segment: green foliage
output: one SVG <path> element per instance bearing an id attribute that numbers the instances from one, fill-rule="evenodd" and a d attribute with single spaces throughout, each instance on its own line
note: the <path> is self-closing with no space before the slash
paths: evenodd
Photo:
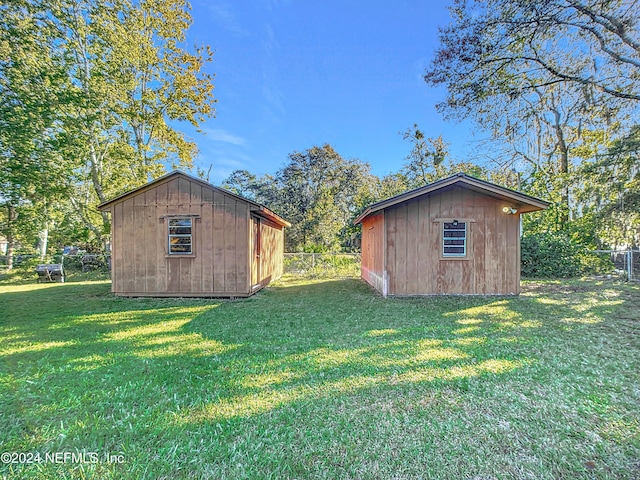
<path id="1" fill-rule="evenodd" d="M 552 232 L 536 233 L 525 235 L 521 242 L 521 273 L 523 277 L 534 278 L 568 278 L 578 276 L 582 271 L 580 259 L 578 255 L 582 248 L 572 243 L 568 235 L 564 233 Z"/>
<path id="2" fill-rule="evenodd" d="M 448 148 L 448 144 L 443 140 L 442 136 L 435 138 L 426 138 L 424 132 L 419 129 L 417 124 L 414 124 L 412 128 L 407 129 L 403 134 L 403 139 L 411 143 L 412 147 L 406 158 L 406 163 L 403 168 L 403 172 L 413 188 L 426 185 L 431 182 L 439 176 L 439 171 L 442 164 L 449 155 Z"/>
<path id="3" fill-rule="evenodd" d="M 583 214 L 593 219 L 593 229 L 602 241 L 613 246 L 640 246 L 640 125 L 635 125 L 622 137 L 606 143 L 607 148 L 592 161 L 584 164 L 580 172 L 585 180 L 583 187 L 580 192 L 580 198 L 588 206 Z"/>
<path id="4" fill-rule="evenodd" d="M 584 275 L 607 275 L 612 274 L 615 270 L 615 266 L 613 263 L 610 253 L 594 253 L 583 249 L 576 254 L 577 260 L 579 261 L 581 273 Z"/>
<path id="5" fill-rule="evenodd" d="M 189 167 L 198 148 L 174 125 L 184 121 L 197 128 L 202 121 L 214 114 L 212 75 L 205 71 L 213 55 L 208 47 L 187 48 L 184 43 L 192 20 L 186 0 L 116 0 L 112 2 L 93 0 L 19 0 L 2 4 L 0 20 L 0 190 L 16 207 L 25 202 L 42 205 L 41 228 L 48 231 L 52 223 L 49 212 L 74 210 L 74 215 L 67 220 L 78 222 L 91 233 L 90 242 L 103 243 L 109 228 L 107 215 L 96 211 L 97 204 L 164 173 L 165 165 Z"/>
<path id="6" fill-rule="evenodd" d="M 267 175 L 258 177 L 245 170 L 235 171 L 221 183 L 223 187 L 266 205 L 281 215 L 293 225 L 286 230 L 286 251 L 324 252 L 338 250 L 351 242 L 356 227 L 350 224 L 357 211 L 361 211 L 371 199 L 377 198 L 375 191 L 377 178 L 370 173 L 370 166 L 357 159 L 344 159 L 329 144 L 314 146 L 302 152 L 291 152 L 287 163 L 273 176 Z"/>
<path id="7" fill-rule="evenodd" d="M 357 278 L 360 274 L 360 256 L 355 254 L 310 253 L 298 253 L 294 254 L 287 254 L 284 259 L 284 273 L 306 278 L 337 278 L 348 277 Z"/>

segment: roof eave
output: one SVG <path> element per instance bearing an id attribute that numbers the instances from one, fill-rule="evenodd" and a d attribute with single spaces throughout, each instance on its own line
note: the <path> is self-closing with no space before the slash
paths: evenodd
<path id="1" fill-rule="evenodd" d="M 525 210 L 519 209 L 519 213 L 527 213 L 542 210 L 548 207 L 550 203 L 543 200 L 472 177 L 460 173 L 437 181 L 425 186 L 403 193 L 382 201 L 372 204 L 354 220 L 354 224 L 359 224 L 370 215 L 378 211 L 423 195 L 426 195 L 455 184 L 462 183 L 480 190 L 487 194 L 506 199 L 517 203 L 521 208 L 522 206 L 533 207 Z"/>
<path id="2" fill-rule="evenodd" d="M 174 176 L 183 176 L 202 185 L 222 192 L 233 197 L 249 203 L 253 206 L 267 218 L 276 223 L 284 227 L 291 227 L 290 223 L 263 205 L 222 188 L 215 186 L 203 180 L 178 170 L 175 170 L 164 175 L 135 189 L 131 190 L 100 204 L 97 208 L 102 211 L 108 211 L 112 205 L 146 188 L 149 188 L 156 184 L 169 179 Z"/>

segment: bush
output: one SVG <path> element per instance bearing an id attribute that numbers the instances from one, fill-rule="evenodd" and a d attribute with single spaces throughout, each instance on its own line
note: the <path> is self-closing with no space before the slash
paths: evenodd
<path id="1" fill-rule="evenodd" d="M 360 273 L 360 259 L 359 255 L 349 254 L 319 254 L 299 253 L 297 254 L 285 254 L 284 259 L 284 273 L 310 278 L 358 277 Z"/>
<path id="2" fill-rule="evenodd" d="M 561 233 L 537 233 L 524 236 L 521 243 L 521 273 L 523 277 L 538 278 L 566 278 L 578 276 L 582 273 L 580 253 L 584 247 L 572 243 L 568 235 Z"/>
<path id="3" fill-rule="evenodd" d="M 577 254 L 581 267 L 581 273 L 591 275 L 602 275 L 615 273 L 615 267 L 610 253 L 597 253 L 586 251 Z"/>

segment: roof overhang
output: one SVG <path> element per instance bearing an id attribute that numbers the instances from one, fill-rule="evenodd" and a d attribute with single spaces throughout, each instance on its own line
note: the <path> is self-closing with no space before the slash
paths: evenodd
<path id="1" fill-rule="evenodd" d="M 283 227 L 290 227 L 291 224 L 275 213 L 263 205 L 224 189 L 213 185 L 201 179 L 185 173 L 181 171 L 176 170 L 160 177 L 135 189 L 131 190 L 98 205 L 98 209 L 102 211 L 109 211 L 112 205 L 124 200 L 129 197 L 142 192 L 155 186 L 160 183 L 168 181 L 174 178 L 182 177 L 199 184 L 204 187 L 215 190 L 219 190 L 225 194 L 249 203 L 251 206 L 251 211 L 256 213 Z"/>
<path id="2" fill-rule="evenodd" d="M 510 206 L 517 209 L 518 214 L 542 210 L 548 207 L 549 203 L 541 199 L 482 180 L 467 175 L 462 173 L 457 174 L 437 181 L 425 186 L 401 194 L 371 205 L 364 210 L 354 221 L 354 224 L 362 223 L 365 218 L 374 213 L 415 198 L 433 193 L 448 187 L 458 186 L 472 190 L 503 201 Z"/>

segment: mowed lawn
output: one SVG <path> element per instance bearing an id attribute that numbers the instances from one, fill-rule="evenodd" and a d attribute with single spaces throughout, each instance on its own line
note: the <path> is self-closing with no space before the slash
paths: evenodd
<path id="1" fill-rule="evenodd" d="M 112 297 L 107 282 L 0 286 L 0 451 L 21 453 L 25 463 L 0 463 L 0 475 L 9 478 L 181 479 L 304 478 L 366 479 L 417 478 L 449 479 L 640 479 L 640 286 L 608 281 L 526 282 L 521 297 L 451 297 L 383 299 L 357 279 L 304 281 L 289 278 L 249 299 L 236 301 L 163 299 L 123 299 Z"/>

